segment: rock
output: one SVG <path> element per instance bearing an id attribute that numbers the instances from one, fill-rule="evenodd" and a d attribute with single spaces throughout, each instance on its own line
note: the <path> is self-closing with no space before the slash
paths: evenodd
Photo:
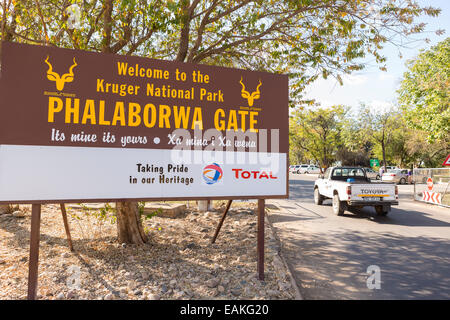
<path id="1" fill-rule="evenodd" d="M 145 281 L 146 281 L 150 278 L 149 273 L 145 271 L 141 271 L 141 278 Z"/>
<path id="2" fill-rule="evenodd" d="M 171 218 L 178 218 L 183 217 L 186 210 L 186 206 L 185 204 L 175 203 L 146 203 L 144 208 L 143 215 L 148 215 L 157 212 L 156 216 L 158 217 Z"/>
<path id="3" fill-rule="evenodd" d="M 160 300 L 160 296 L 156 294 L 150 293 L 152 294 L 148 294 L 147 297 L 148 300 Z"/>
<path id="4" fill-rule="evenodd" d="M 137 286 L 137 283 L 133 280 L 132 280 L 128 282 L 127 287 L 128 292 L 130 292 L 134 290 Z"/>
<path id="5" fill-rule="evenodd" d="M 13 217 L 18 218 L 24 218 L 25 216 L 25 214 L 21 211 L 14 211 L 12 214 Z"/>
<path id="6" fill-rule="evenodd" d="M 220 282 L 220 279 L 216 278 L 212 278 L 214 279 L 211 279 L 207 281 L 206 282 L 206 286 L 208 286 L 210 288 L 214 288 L 218 286 Z"/>
<path id="7" fill-rule="evenodd" d="M 279 295 L 280 294 L 279 291 L 275 290 L 267 290 L 267 294 L 271 297 L 275 297 Z"/>
<path id="8" fill-rule="evenodd" d="M 168 270 L 170 272 L 176 271 L 177 269 L 176 265 L 175 264 L 171 264 Z"/>
<path id="9" fill-rule="evenodd" d="M 242 291 L 241 288 L 234 288 L 230 290 L 231 294 L 235 296 L 240 296 Z"/>
<path id="10" fill-rule="evenodd" d="M 170 281 L 169 284 L 169 285 L 173 287 L 176 286 L 177 282 L 178 281 L 174 279 Z"/>
<path id="11" fill-rule="evenodd" d="M 194 243 L 190 243 L 186 245 L 186 248 L 189 249 L 193 249 L 197 248 L 197 245 Z"/>
<path id="12" fill-rule="evenodd" d="M 56 299 L 61 300 L 65 299 L 65 296 L 63 292 L 59 293 L 56 297 Z"/>
<path id="13" fill-rule="evenodd" d="M 66 252 L 65 252 L 60 256 L 63 258 L 69 258 L 71 256 L 70 253 Z"/>
<path id="14" fill-rule="evenodd" d="M 161 291 L 163 294 L 167 292 L 168 291 L 168 287 L 167 286 L 163 284 L 161 287 Z"/>
<path id="15" fill-rule="evenodd" d="M 124 300 L 127 299 L 128 299 L 128 294 L 126 293 L 119 293 L 120 298 Z"/>
<path id="16" fill-rule="evenodd" d="M 225 288 L 223 286 L 219 285 L 217 289 L 219 293 L 224 293 L 225 292 Z"/>
<path id="17" fill-rule="evenodd" d="M 74 290 L 70 290 L 67 294 L 67 299 L 72 299 L 76 297 L 76 292 Z"/>
<path id="18" fill-rule="evenodd" d="M 104 300 L 114 300 L 114 295 L 111 293 L 109 293 L 104 296 Z"/>
<path id="19" fill-rule="evenodd" d="M 127 287 L 121 287 L 119 290 L 120 294 L 127 294 L 128 292 L 128 291 Z"/>
<path id="20" fill-rule="evenodd" d="M 124 276 L 127 280 L 131 280 L 134 279 L 134 275 L 132 273 L 128 272 L 127 271 L 124 275 Z"/>

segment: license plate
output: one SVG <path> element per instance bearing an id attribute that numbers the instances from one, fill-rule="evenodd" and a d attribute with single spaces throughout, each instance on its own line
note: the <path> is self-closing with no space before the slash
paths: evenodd
<path id="1" fill-rule="evenodd" d="M 362 200 L 365 201 L 382 201 L 384 200 L 383 197 L 362 197 Z"/>

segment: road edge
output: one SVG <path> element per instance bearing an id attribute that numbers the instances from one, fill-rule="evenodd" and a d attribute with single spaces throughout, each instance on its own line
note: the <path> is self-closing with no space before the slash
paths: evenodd
<path id="1" fill-rule="evenodd" d="M 293 274 L 292 268 L 290 266 L 284 256 L 281 249 L 282 248 L 282 244 L 280 238 L 279 238 L 275 228 L 271 222 L 269 218 L 269 213 L 267 208 L 266 207 L 265 214 L 265 220 L 266 222 L 269 226 L 273 236 L 276 242 L 279 244 L 278 255 L 284 266 L 287 271 L 287 273 L 289 277 L 291 285 L 294 289 L 295 295 L 295 299 L 293 300 L 304 300 Z"/>

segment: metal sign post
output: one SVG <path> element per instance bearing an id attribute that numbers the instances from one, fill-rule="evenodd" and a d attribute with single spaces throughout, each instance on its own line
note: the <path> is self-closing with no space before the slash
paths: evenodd
<path id="1" fill-rule="evenodd" d="M 258 276 L 259 280 L 263 281 L 264 279 L 264 225 L 265 199 L 258 199 L 258 221 L 257 225 L 258 230 L 257 239 L 257 266 Z"/>
<path id="2" fill-rule="evenodd" d="M 30 239 L 30 249 L 29 264 L 28 287 L 28 293 L 27 300 L 35 300 L 37 293 L 38 269 L 39 252 L 40 230 L 41 204 L 33 204 L 32 207 L 31 228 Z"/>
<path id="3" fill-rule="evenodd" d="M 68 242 L 68 245 L 71 251 L 74 251 L 72 241 L 69 227 L 66 210 L 65 205 L 66 204 L 62 203 L 60 205 L 65 229 Z"/>
<path id="4" fill-rule="evenodd" d="M 230 208 L 232 201 L 233 200 L 229 200 L 223 214 L 221 219 L 217 227 L 214 235 L 212 239 L 211 243 L 214 244 L 222 226 L 228 212 Z"/>

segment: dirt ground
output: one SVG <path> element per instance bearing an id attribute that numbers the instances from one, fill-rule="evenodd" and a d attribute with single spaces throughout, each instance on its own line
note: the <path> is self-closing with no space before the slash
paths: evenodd
<path id="1" fill-rule="evenodd" d="M 295 295 L 288 273 L 278 256 L 279 246 L 267 223 L 265 231 L 266 238 L 265 281 L 258 281 L 256 271 L 256 202 L 238 202 L 233 204 L 215 244 L 211 244 L 211 240 L 225 205 L 225 201 L 215 201 L 215 211 L 198 213 L 191 203 L 184 216 L 178 219 L 164 218 L 156 216 L 143 221 L 144 227 L 149 236 L 149 242 L 141 246 L 121 244 L 116 241 L 117 232 L 112 209 L 101 215 L 98 210 L 88 212 L 78 209 L 68 209 L 68 215 L 75 252 L 69 251 L 59 205 L 46 205 L 42 206 L 38 298 L 41 299 L 249 299 L 293 299 Z M 31 206 L 22 206 L 13 213 L 0 215 L 0 299 L 26 299 L 27 286 Z"/>

